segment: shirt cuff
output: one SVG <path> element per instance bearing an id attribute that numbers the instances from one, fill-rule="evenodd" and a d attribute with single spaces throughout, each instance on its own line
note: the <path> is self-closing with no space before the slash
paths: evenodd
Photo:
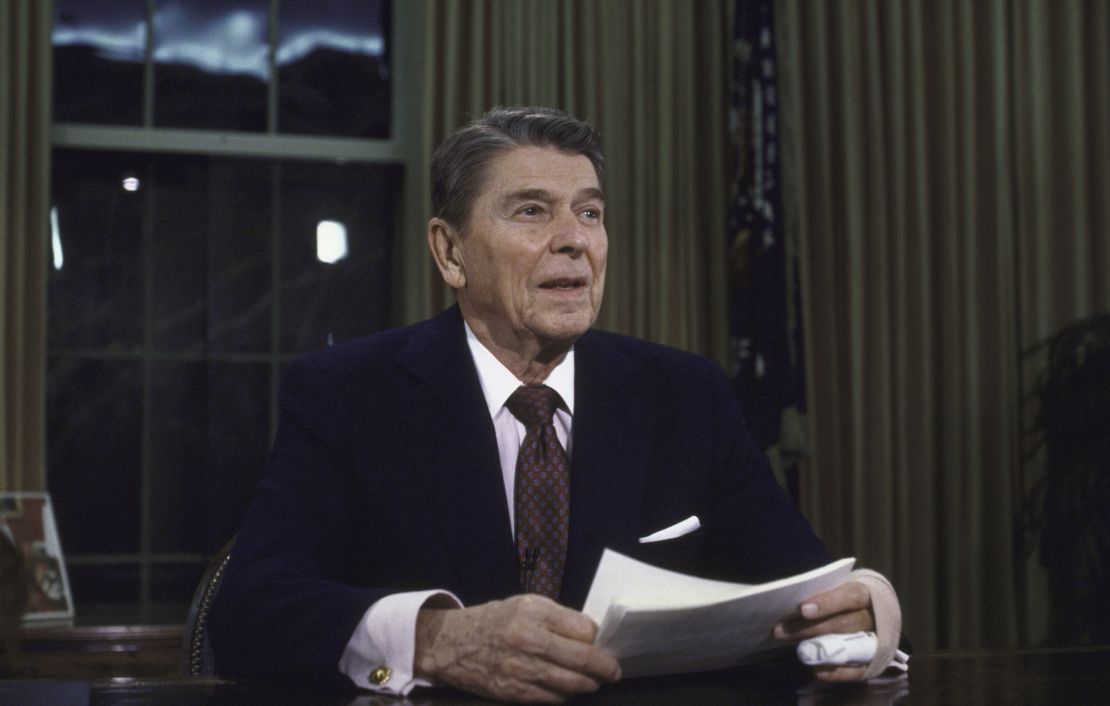
<path id="1" fill-rule="evenodd" d="M 354 682 L 357 687 L 377 692 L 405 696 L 417 686 L 431 686 L 431 682 L 413 677 L 416 620 L 419 610 L 432 598 L 445 597 L 462 607 L 461 601 L 452 593 L 440 590 L 395 593 L 374 602 L 363 616 L 346 646 L 338 664 L 339 670 Z"/>

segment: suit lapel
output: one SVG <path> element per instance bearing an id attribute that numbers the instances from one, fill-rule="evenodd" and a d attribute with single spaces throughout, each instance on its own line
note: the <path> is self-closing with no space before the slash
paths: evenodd
<path id="1" fill-rule="evenodd" d="M 421 329 L 400 352 L 397 362 L 418 379 L 410 394 L 399 402 L 398 413 L 409 421 L 405 425 L 414 457 L 413 462 L 430 503 L 451 570 L 458 579 L 460 598 L 472 605 L 519 592 L 515 549 L 508 517 L 495 435 L 477 375 L 467 347 L 461 316 L 454 306 Z"/>
<path id="2" fill-rule="evenodd" d="M 579 608 L 584 602 L 598 562 L 605 547 L 622 547 L 635 543 L 646 463 L 645 433 L 651 413 L 638 389 L 644 379 L 634 362 L 612 346 L 608 337 L 588 332 L 575 345 L 575 405 L 571 470 L 571 501 L 568 555 L 560 601 Z"/>
<path id="3" fill-rule="evenodd" d="M 460 596 L 469 606 L 520 592 L 515 547 L 507 511 L 494 430 L 466 342 L 461 315 L 454 306 L 421 329 L 400 352 L 396 362 L 415 377 L 415 385 L 398 403 L 416 468 L 430 504 L 451 572 L 457 578 Z M 646 456 L 644 430 L 650 428 L 651 413 L 638 392 L 644 378 L 637 365 L 603 336 L 588 331 L 576 344 L 576 401 L 571 468 L 571 518 L 561 602 L 577 608 L 583 604 L 604 547 L 626 547 L 636 543 Z"/>

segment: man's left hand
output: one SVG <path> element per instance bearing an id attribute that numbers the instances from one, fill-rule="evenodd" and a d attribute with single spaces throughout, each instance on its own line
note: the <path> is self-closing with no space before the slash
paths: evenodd
<path id="1" fill-rule="evenodd" d="M 852 581 L 806 600 L 800 607 L 798 616 L 787 619 L 775 626 L 773 635 L 779 640 L 795 642 L 826 634 L 835 633 L 845 634 L 864 631 L 875 631 L 875 624 L 870 592 L 862 583 Z M 814 668 L 816 677 L 823 681 L 856 681 L 862 679 L 867 665 L 857 666 L 818 666 Z"/>

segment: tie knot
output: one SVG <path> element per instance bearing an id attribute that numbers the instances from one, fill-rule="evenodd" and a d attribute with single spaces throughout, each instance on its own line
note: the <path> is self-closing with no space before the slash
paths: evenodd
<path id="1" fill-rule="evenodd" d="M 526 427 L 550 424 L 555 410 L 562 402 L 561 398 L 556 391 L 545 385 L 525 385 L 517 388 L 507 400 L 506 405 L 512 414 L 523 423 Z"/>

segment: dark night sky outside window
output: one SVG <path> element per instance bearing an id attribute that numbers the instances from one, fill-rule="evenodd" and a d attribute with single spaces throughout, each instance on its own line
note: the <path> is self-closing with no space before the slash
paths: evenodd
<path id="1" fill-rule="evenodd" d="M 189 565 L 198 575 L 204 564 L 198 558 L 215 552 L 237 529 L 269 447 L 275 382 L 286 362 L 300 353 L 389 326 L 390 245 L 401 178 L 399 166 L 61 149 L 54 149 L 55 259 L 49 278 L 50 326 L 48 486 L 55 499 L 63 545 L 68 556 L 139 554 L 141 549 L 164 558 L 149 567 L 146 593 L 151 599 L 161 573 L 169 572 L 162 593 L 176 586 L 171 565 Z M 71 573 L 78 611 L 137 593 L 141 574 L 121 564 L 100 575 L 89 566 Z M 342 252 L 326 256 L 321 250 L 321 223 L 343 224 Z M 134 192 L 127 189 L 127 179 L 138 180 Z"/>
<path id="2" fill-rule="evenodd" d="M 54 48 L 54 119 L 58 122 L 102 123 L 137 125 L 142 124 L 143 96 L 143 77 L 147 36 L 145 0 L 55 0 L 55 22 L 52 37 Z"/>
<path id="3" fill-rule="evenodd" d="M 391 134 L 392 85 L 390 49 L 391 3 L 379 0 L 235 0 L 56 0 L 53 37 L 55 69 L 54 112 L 58 123 L 133 125 L 149 124 L 160 127 L 387 139 Z M 150 87 L 149 115 L 144 115 L 144 84 L 148 79 Z"/>
<path id="4" fill-rule="evenodd" d="M 282 2 L 276 58 L 278 68 L 280 104 L 277 129 L 282 133 L 327 134 L 381 138 L 389 136 L 390 93 L 389 66 L 385 38 L 388 34 L 388 5 L 379 1 L 327 0 L 320 2 Z"/>
<path id="5" fill-rule="evenodd" d="M 267 84 L 270 79 L 268 30 L 269 0 L 239 0 L 233 4 L 220 0 L 157 1 L 154 16 L 153 56 L 155 77 L 154 124 L 158 126 L 264 132 L 267 125 Z"/>

